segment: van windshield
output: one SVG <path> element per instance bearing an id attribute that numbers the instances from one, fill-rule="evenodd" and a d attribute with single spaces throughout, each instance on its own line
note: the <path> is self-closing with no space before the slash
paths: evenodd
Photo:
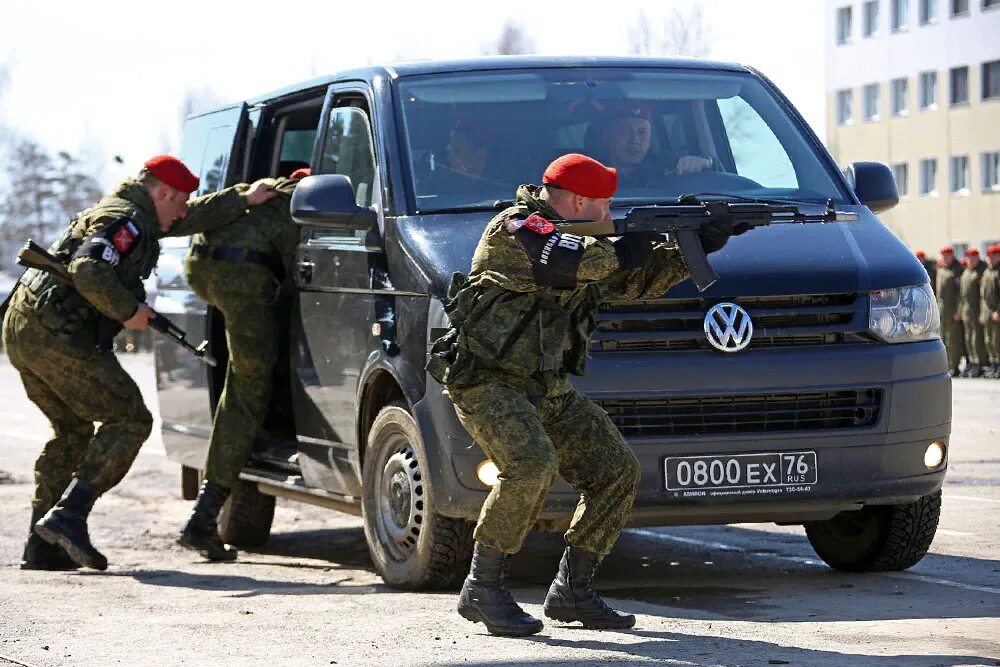
<path id="1" fill-rule="evenodd" d="M 698 193 L 806 201 L 848 203 L 848 199 L 795 121 L 758 79 L 748 73 L 658 69 L 558 68 L 515 71 L 483 71 L 402 78 L 397 87 L 416 213 L 490 209 L 497 200 L 511 200 L 519 183 L 539 183 L 546 164 L 560 155 L 572 152 L 585 153 L 619 170 L 619 187 L 614 200 L 623 205 L 669 201 L 683 194 Z"/>

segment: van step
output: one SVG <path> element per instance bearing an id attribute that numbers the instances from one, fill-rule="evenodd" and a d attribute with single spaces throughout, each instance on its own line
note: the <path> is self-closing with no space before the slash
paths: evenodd
<path id="1" fill-rule="evenodd" d="M 341 494 L 307 486 L 300 474 L 287 474 L 281 471 L 255 468 L 245 468 L 240 474 L 241 480 L 257 484 L 260 493 L 330 508 L 357 516 L 361 515 L 361 497 Z"/>

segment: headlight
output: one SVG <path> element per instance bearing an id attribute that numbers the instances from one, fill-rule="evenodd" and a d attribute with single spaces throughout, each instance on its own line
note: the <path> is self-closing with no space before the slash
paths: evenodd
<path id="1" fill-rule="evenodd" d="M 880 339 L 889 343 L 900 343 L 940 339 L 940 318 L 935 297 L 928 283 L 918 286 L 876 291 L 870 292 L 870 306 L 869 331 Z"/>

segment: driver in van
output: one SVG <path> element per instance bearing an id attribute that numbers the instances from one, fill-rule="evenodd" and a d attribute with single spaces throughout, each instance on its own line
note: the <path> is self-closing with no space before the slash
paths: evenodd
<path id="1" fill-rule="evenodd" d="M 649 159 L 652 140 L 652 111 L 648 105 L 640 102 L 625 101 L 610 110 L 607 116 L 594 122 L 600 123 L 595 129 L 599 130 L 599 158 L 617 170 L 623 187 L 647 187 L 655 185 L 663 176 L 692 174 L 715 167 L 712 157 L 683 154 L 667 154 L 662 164 L 670 165 L 665 169 Z"/>

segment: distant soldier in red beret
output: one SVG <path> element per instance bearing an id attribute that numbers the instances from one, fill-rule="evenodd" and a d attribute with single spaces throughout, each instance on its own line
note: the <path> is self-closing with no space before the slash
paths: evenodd
<path id="1" fill-rule="evenodd" d="M 980 317 L 985 329 L 986 345 L 989 358 L 989 367 L 983 371 L 985 377 L 996 378 L 1000 379 L 1000 243 L 989 246 L 986 250 L 987 256 L 988 268 L 983 272 L 981 284 L 981 304 Z"/>
<path id="2" fill-rule="evenodd" d="M 989 357 L 985 337 L 985 327 L 981 319 L 981 287 L 983 275 L 987 267 L 986 263 L 981 260 L 979 250 L 971 247 L 964 253 L 969 265 L 960 278 L 960 291 L 961 313 L 964 329 L 965 346 L 967 362 L 962 376 L 974 378 L 982 376 L 984 367 L 989 365 Z"/>
<path id="3" fill-rule="evenodd" d="M 133 379 L 123 370 L 111 349 L 114 336 L 123 327 L 144 331 L 153 312 L 145 303 L 143 281 L 151 274 L 159 255 L 159 239 L 165 236 L 183 236 L 225 225 L 242 215 L 246 208 L 273 197 L 269 184 L 259 182 L 243 192 L 234 187 L 187 202 L 190 193 L 198 188 L 199 179 L 175 157 L 161 155 L 148 160 L 136 178 L 123 181 L 112 193 L 72 219 L 64 234 L 48 249 L 68 269 L 73 285 L 62 284 L 51 274 L 35 269 L 28 269 L 16 287 L 3 320 L 3 342 L 13 366 L 18 370 L 28 396 L 50 420 L 54 434 L 37 458 L 31 527 L 20 567 L 27 569 L 63 570 L 84 566 L 104 571 L 108 560 L 91 544 L 86 520 L 96 499 L 122 480 L 152 428 L 152 418 Z"/>
<path id="4" fill-rule="evenodd" d="M 950 369 L 949 374 L 953 377 L 958 376 L 960 363 L 964 353 L 964 342 L 962 316 L 960 310 L 960 282 L 964 268 L 956 257 L 952 247 L 947 245 L 940 248 L 941 261 L 936 277 L 936 291 L 942 327 L 942 339 L 946 349 Z"/>
<path id="5" fill-rule="evenodd" d="M 937 260 L 927 257 L 925 251 L 919 250 L 915 252 L 916 258 L 921 262 L 928 276 L 931 289 L 936 291 L 936 282 Z"/>
<path id="6" fill-rule="evenodd" d="M 632 450 L 605 412 L 574 389 L 567 376 L 583 374 L 599 305 L 605 299 L 642 299 L 659 297 L 689 274 L 679 252 L 656 234 L 631 234 L 614 241 L 559 232 L 551 220 L 610 220 L 610 201 L 618 185 L 617 171 L 581 154 L 567 154 L 553 161 L 543 173 L 543 186 L 520 186 L 515 205 L 496 216 L 485 229 L 476 249 L 468 278 L 457 274 L 449 292 L 454 296 L 447 307 L 453 328 L 434 344 L 427 370 L 447 388 L 461 422 L 499 470 L 499 477 L 485 501 L 475 530 L 473 560 L 457 606 L 465 619 L 484 623 L 491 634 L 522 635 L 537 633 L 543 625 L 516 604 L 505 584 L 507 558 L 521 548 L 524 538 L 535 523 L 556 473 L 582 492 L 565 539 L 567 546 L 543 605 L 546 616 L 561 622 L 579 621 L 589 628 L 630 628 L 636 617 L 611 610 L 590 587 L 599 562 L 611 549 L 630 515 L 640 469 Z M 701 240 L 707 253 L 720 249 L 734 230 L 728 222 L 716 222 L 702 229 Z"/>

